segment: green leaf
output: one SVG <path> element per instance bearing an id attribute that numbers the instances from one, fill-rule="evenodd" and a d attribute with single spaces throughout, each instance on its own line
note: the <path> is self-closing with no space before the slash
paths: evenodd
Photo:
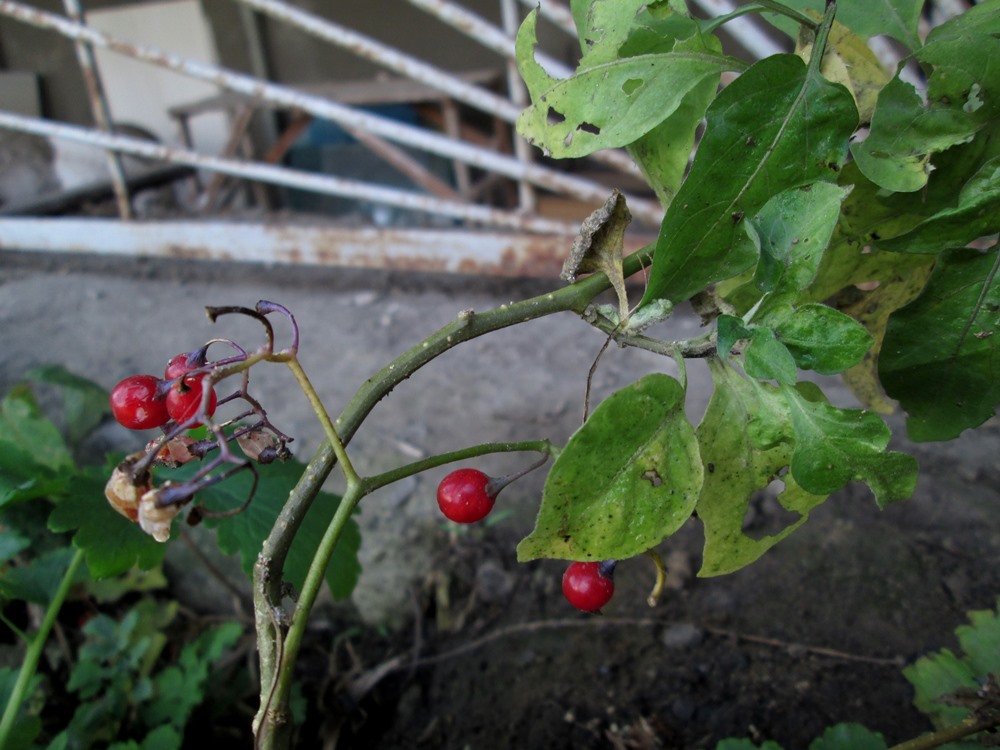
<path id="1" fill-rule="evenodd" d="M 1000 282 L 997 278 L 1000 256 L 997 250 L 987 253 L 963 249 L 946 253 L 941 256 L 922 294 L 915 301 L 893 314 L 889 322 L 879 361 L 881 380 L 888 394 L 899 401 L 908 414 L 907 429 L 911 439 L 921 441 L 953 439 L 965 429 L 977 426 L 991 417 L 1000 398 L 1000 381 L 996 377 L 995 364 L 1000 348 L 1000 338 L 995 335 L 1000 327 Z"/>
<path id="2" fill-rule="evenodd" d="M 39 555 L 27 564 L 8 568 L 0 576 L 0 597 L 10 600 L 17 599 L 42 605 L 46 605 L 50 602 L 66 573 L 74 553 L 70 548 L 60 547 Z M 86 580 L 86 571 L 81 571 L 76 580 Z"/>
<path id="3" fill-rule="evenodd" d="M 716 746 L 716 750 L 783 750 L 782 746 L 773 741 L 765 741 L 761 746 L 748 739 L 742 738 L 739 739 L 731 738 L 720 741 Z"/>
<path id="4" fill-rule="evenodd" d="M 879 35 L 889 35 L 909 46 L 911 50 L 919 48 L 918 24 L 924 0 L 841 0 L 838 4 L 837 20 L 865 39 Z M 792 19 L 776 14 L 766 13 L 763 17 L 794 39 L 798 31 L 798 25 Z M 822 12 L 825 0 L 783 0 L 784 4 L 799 10 L 811 10 Z"/>
<path id="5" fill-rule="evenodd" d="M 31 540 L 17 531 L 9 528 L 0 529 L 0 565 L 8 563 L 20 552 L 30 546 Z"/>
<path id="6" fill-rule="evenodd" d="M 239 554 L 244 571 L 250 579 L 264 540 L 270 532 L 290 492 L 305 470 L 305 466 L 295 461 L 286 461 L 259 467 L 260 479 L 255 498 L 243 512 L 228 518 L 206 519 L 205 525 L 216 530 L 220 549 L 227 554 Z M 286 562 L 284 576 L 296 589 L 300 589 L 319 543 L 339 504 L 341 498 L 328 493 L 319 493 L 297 533 Z M 325 578 L 335 599 L 345 600 L 353 590 L 360 573 L 357 551 L 360 545 L 360 534 L 357 524 L 352 520 L 347 525 L 332 557 Z M 250 490 L 251 478 L 248 472 L 243 472 L 200 492 L 198 498 L 213 511 L 235 508 L 244 504 Z"/>
<path id="7" fill-rule="evenodd" d="M 887 745 L 882 735 L 857 724 L 839 724 L 825 730 L 824 734 L 809 745 L 809 750 L 887 750 Z"/>
<path id="8" fill-rule="evenodd" d="M 769 328 L 757 327 L 752 330 L 749 343 L 744 354 L 746 374 L 760 380 L 774 380 L 782 384 L 793 385 L 797 375 L 797 368 L 795 360 L 788 348 L 777 339 L 774 331 Z"/>
<path id="9" fill-rule="evenodd" d="M 655 373 L 615 393 L 599 405 L 571 439 L 555 461 L 547 479 L 535 529 L 517 546 L 518 560 L 525 561 L 541 557 L 577 560 L 625 559 L 648 550 L 678 529 L 690 516 L 701 488 L 703 472 L 694 431 L 684 416 L 684 389 L 674 378 Z"/>
<path id="10" fill-rule="evenodd" d="M 840 214 L 841 206 L 850 189 L 827 183 L 816 183 L 809 186 L 790 189 L 771 198 L 751 221 L 758 239 L 761 256 L 755 274 L 755 283 L 761 291 L 782 294 L 801 291 L 811 283 L 815 276 L 824 251 L 829 243 Z"/>
<path id="11" fill-rule="evenodd" d="M 806 521 L 811 510 L 823 502 L 827 495 L 812 495 L 801 488 L 790 474 L 783 473 L 784 489 L 776 499 L 787 510 L 800 517 L 775 534 L 756 539 L 744 533 L 743 526 L 749 502 L 753 493 L 766 487 L 790 466 L 794 442 L 793 431 L 787 404 L 779 391 L 773 386 L 746 381 L 734 368 L 711 358 L 709 364 L 715 387 L 709 406 L 697 431 L 701 454 L 706 470 L 697 509 L 698 517 L 704 526 L 705 544 L 700 576 L 713 576 L 731 573 L 753 562 Z"/>
<path id="12" fill-rule="evenodd" d="M 203 633 L 194 641 L 184 646 L 177 663 L 160 671 L 153 679 L 155 689 L 153 699 L 143 707 L 142 716 L 148 726 L 171 725 L 182 732 L 193 710 L 205 699 L 204 690 L 212 667 L 241 637 L 244 628 L 238 623 L 232 622 L 210 629 Z"/>
<path id="13" fill-rule="evenodd" d="M 850 92 L 810 71 L 795 55 L 775 55 L 754 65 L 720 93 L 707 111 L 708 126 L 688 176 L 665 215 L 656 246 L 656 255 L 643 303 L 663 298 L 678 304 L 714 281 L 729 278 L 752 266 L 757 256 L 755 248 L 743 239 L 745 218 L 754 216 L 775 194 L 820 181 L 834 181 L 845 157 L 848 139 L 859 121 Z"/>
<path id="14" fill-rule="evenodd" d="M 742 68 L 743 64 L 716 51 L 690 51 L 682 45 L 678 51 L 653 53 L 618 59 L 619 51 L 634 30 L 639 14 L 647 4 L 639 0 L 628 0 L 620 3 L 594 5 L 588 17 L 588 26 L 582 33 L 586 51 L 574 76 L 561 80 L 552 78 L 535 60 L 537 10 L 530 12 L 519 30 L 516 41 L 516 57 L 519 70 L 531 95 L 532 103 L 518 118 L 517 129 L 524 138 L 555 158 L 580 157 L 601 149 L 625 146 L 639 139 L 676 111 L 690 91 L 703 88 L 709 79 L 717 81 L 722 71 Z"/>
<path id="15" fill-rule="evenodd" d="M 75 446 L 110 413 L 109 396 L 107 390 L 92 381 L 70 372 L 61 365 L 44 365 L 30 370 L 25 377 L 30 381 L 58 386 L 62 394 L 68 443 Z"/>
<path id="16" fill-rule="evenodd" d="M 968 709 L 940 704 L 936 701 L 940 696 L 952 693 L 959 688 L 974 688 L 978 686 L 976 680 L 977 675 L 970 665 L 947 648 L 936 653 L 922 657 L 913 664 L 903 670 L 904 677 L 915 687 L 914 703 L 918 709 L 929 716 L 936 727 L 941 728 L 960 723 L 968 714 Z"/>
<path id="17" fill-rule="evenodd" d="M 1000 6 L 1000 0 L 988 0 L 932 30 L 925 45 L 915 55 L 920 62 L 933 68 L 928 84 L 926 103 L 911 85 L 896 77 L 880 93 L 868 138 L 852 147 L 852 153 L 865 175 L 881 186 L 894 191 L 913 192 L 923 187 L 932 168 L 931 161 L 935 154 L 971 139 L 1000 115 L 1000 37 L 996 32 L 996 15 Z"/>
<path id="18" fill-rule="evenodd" d="M 747 328 L 741 318 L 725 314 L 720 314 L 717 321 L 717 348 L 718 356 L 724 360 L 728 357 L 736 343 L 740 340 L 749 338 L 752 334 L 751 329 Z"/>
<path id="19" fill-rule="evenodd" d="M 143 532 L 138 525 L 118 514 L 109 504 L 104 495 L 104 486 L 110 474 L 110 469 L 89 468 L 75 478 L 66 493 L 50 514 L 48 524 L 51 531 L 58 532 L 75 531 L 72 544 L 83 551 L 91 575 L 96 579 L 119 575 L 136 565 L 145 570 L 153 568 L 162 561 L 165 547 Z"/>
<path id="20" fill-rule="evenodd" d="M 41 675 L 34 674 L 25 693 L 26 700 L 22 704 L 4 746 L 4 750 L 27 750 L 36 746 L 32 744 L 41 732 L 41 718 L 34 713 L 30 713 L 27 707 L 36 703 L 33 698 L 45 680 Z M 6 707 L 11 699 L 18 679 L 20 670 L 9 667 L 0 667 L 0 706 Z"/>
<path id="21" fill-rule="evenodd" d="M 27 386 L 17 386 L 10 391 L 0 403 L 0 506 L 9 503 L 58 494 L 62 491 L 69 477 L 76 471 L 67 446 L 55 425 L 43 415 L 33 394 Z"/>
<path id="22" fill-rule="evenodd" d="M 880 508 L 911 495 L 915 487 L 917 472 L 917 460 L 906 454 L 885 450 L 891 435 L 887 426 L 877 415 L 870 412 L 836 408 L 818 399 L 817 394 L 808 390 L 808 384 L 799 384 L 796 388 L 782 387 L 790 410 L 795 436 L 795 446 L 791 463 L 791 472 L 796 481 L 807 491 L 817 494 L 828 494 L 853 481 L 863 481 L 870 487 Z"/>
<path id="23" fill-rule="evenodd" d="M 779 341 L 787 347 L 799 368 L 816 371 L 822 374 L 836 374 L 859 362 L 872 345 L 873 338 L 862 325 L 845 314 L 825 305 L 812 303 L 793 309 L 790 305 L 782 304 L 768 310 L 760 322 L 772 328 Z"/>
<path id="24" fill-rule="evenodd" d="M 929 217 L 911 231 L 877 243 L 881 249 L 895 252 L 918 253 L 937 253 L 945 249 L 963 246 L 980 237 L 1000 231 L 1000 157 L 996 157 L 982 166 L 961 189 L 956 206 L 944 209 Z"/>

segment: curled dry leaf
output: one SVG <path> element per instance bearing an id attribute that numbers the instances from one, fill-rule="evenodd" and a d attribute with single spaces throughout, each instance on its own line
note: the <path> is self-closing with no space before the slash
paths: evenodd
<path id="1" fill-rule="evenodd" d="M 181 505 L 176 503 L 161 504 L 159 501 L 162 491 L 169 488 L 169 482 L 162 487 L 151 489 L 144 493 L 140 500 L 138 508 L 138 522 L 141 528 L 159 542 L 166 542 L 170 537 L 172 520 L 177 516 L 181 509 Z"/>
<path id="2" fill-rule="evenodd" d="M 105 487 L 105 495 L 112 507 L 122 515 L 135 523 L 139 517 L 139 510 L 140 498 L 151 489 L 151 477 L 147 471 L 138 477 L 133 477 L 132 468 L 134 462 L 144 456 L 144 452 L 138 452 L 127 457 L 115 468 Z"/>

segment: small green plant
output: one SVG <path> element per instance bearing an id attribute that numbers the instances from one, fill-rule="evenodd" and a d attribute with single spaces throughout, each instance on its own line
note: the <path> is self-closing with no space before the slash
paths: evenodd
<path id="1" fill-rule="evenodd" d="M 627 148 L 665 210 L 657 240 L 630 257 L 622 254 L 630 213 L 620 192 L 584 222 L 564 269 L 567 287 L 484 312 L 467 310 L 371 376 L 335 418 L 330 415 L 299 362 L 300 331 L 290 310 L 270 301 L 247 307 L 207 308 L 212 322 L 236 314 L 259 322 L 263 340 L 255 346 L 220 338 L 173 360 L 164 376 L 125 406 L 122 424 L 148 424 L 138 412 L 168 413 L 159 438 L 118 464 L 105 486 L 108 498 L 127 520 L 115 517 L 92 492 L 56 506 L 49 528 L 70 532 L 95 577 L 155 564 L 180 512 L 215 529 L 222 550 L 239 554 L 253 580 L 261 701 L 253 725 L 259 748 L 289 747 L 294 727 L 289 719 L 294 670 L 310 613 L 325 581 L 338 599 L 349 595 L 357 574 L 357 530 L 350 517 L 363 498 L 388 484 L 430 469 L 498 452 L 530 452 L 552 459 L 534 529 L 516 548 L 519 561 L 552 558 L 596 566 L 605 596 L 610 578 L 600 579 L 600 565 L 648 553 L 696 517 L 705 531 L 701 576 L 724 575 L 751 564 L 807 521 L 812 511 L 849 482 L 864 482 L 881 509 L 912 495 L 918 467 L 913 457 L 887 448 L 891 434 L 881 415 L 901 404 L 912 440 L 948 440 L 992 417 L 1000 394 L 995 368 L 1000 337 L 1000 254 L 994 239 L 1000 220 L 1000 0 L 986 0 L 921 37 L 921 0 L 753 1 L 720 18 L 696 19 L 681 0 L 572 0 L 582 53 L 575 73 L 555 80 L 535 60 L 537 10 L 530 12 L 517 35 L 516 56 L 532 102 L 519 119 L 519 132 L 553 158 L 576 158 L 607 148 Z M 578 315 L 610 342 L 646 349 L 672 359 L 679 376 L 650 372 L 598 404 L 563 445 L 538 439 L 464 447 L 371 476 L 360 475 L 347 450 L 374 406 L 426 364 L 473 338 L 563 311 Z M 327 438 L 304 468 L 287 460 L 291 438 L 280 431 L 248 388 L 251 369 L 268 363 L 285 365 L 310 402 Z M 751 62 L 724 53 L 716 31 L 745 13 L 758 13 L 794 41 L 794 52 Z M 37 494 L 59 493 L 61 454 L 10 439 L 13 452 L 2 467 Z M 751 495 L 780 478 L 784 486 L 777 501 L 796 518 L 783 529 L 758 539 L 743 532 Z M 715 392 L 699 423 L 687 418 L 687 359 L 705 359 Z M 880 63 L 866 43 L 878 34 L 892 35 L 925 85 L 922 91 Z M 659 340 L 655 325 L 689 302 L 705 322 L 706 333 L 688 340 Z M 842 376 L 866 408 L 837 407 L 801 371 Z M 838 726 L 814 747 L 870 746 L 868 731 Z M 474 517 L 488 515 L 496 495 L 488 482 L 479 486 Z M 319 490 L 336 466 L 345 486 L 340 499 Z M 646 283 L 641 299 L 631 301 L 625 280 L 642 272 Z M 573 593 L 571 602 L 590 612 L 602 604 Z M 275 322 L 287 330 L 279 347 Z M 720 87 L 722 73 L 738 75 Z"/>
<path id="2" fill-rule="evenodd" d="M 841 724 L 831 728 L 809 745 L 809 750 L 927 750 L 940 747 L 946 750 L 971 750 L 977 747 L 998 745 L 996 729 L 1000 724 L 1000 687 L 997 676 L 1000 672 L 1000 603 L 996 611 L 976 611 L 968 613 L 972 624 L 960 626 L 955 631 L 964 653 L 958 657 L 947 649 L 923 657 L 904 669 L 903 674 L 916 690 L 915 704 L 938 727 L 937 731 L 894 746 L 890 749 L 881 735 L 857 724 Z M 746 739 L 728 739 L 717 744 L 716 750 L 757 750 L 758 745 Z M 761 750 L 784 750 L 777 743 L 769 741 L 759 746 Z"/>

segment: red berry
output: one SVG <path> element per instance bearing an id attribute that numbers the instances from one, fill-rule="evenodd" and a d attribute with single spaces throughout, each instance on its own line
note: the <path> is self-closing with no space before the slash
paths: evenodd
<path id="1" fill-rule="evenodd" d="M 151 429 L 162 426 L 169 420 L 165 399 L 157 396 L 158 389 L 162 381 L 153 375 L 136 375 L 124 379 L 113 388 L 110 395 L 110 405 L 115 419 L 126 428 L 137 430 Z"/>
<path id="2" fill-rule="evenodd" d="M 597 612 L 610 601 L 614 592 L 614 584 L 610 571 L 606 572 L 602 570 L 602 562 L 573 562 L 565 571 L 562 581 L 562 587 L 565 598 L 577 609 L 587 612 Z"/>
<path id="3" fill-rule="evenodd" d="M 188 353 L 183 353 L 175 356 L 170 360 L 165 370 L 164 377 L 165 380 L 172 380 L 177 378 L 198 367 L 199 365 L 192 366 L 188 364 Z"/>
<path id="4" fill-rule="evenodd" d="M 170 418 L 179 424 L 183 424 L 198 414 L 202 397 L 202 381 L 206 375 L 194 375 L 183 379 L 169 389 L 166 398 L 166 410 Z M 213 388 L 210 393 L 206 411 L 208 416 L 214 414 L 217 403 L 217 397 Z M 201 423 L 189 424 L 189 428 L 199 427 Z"/>
<path id="5" fill-rule="evenodd" d="M 476 469 L 459 469 L 448 474 L 440 483 L 437 492 L 438 505 L 444 515 L 451 520 L 460 523 L 472 523 L 480 521 L 490 513 L 497 497 L 492 491 L 490 477 Z"/>

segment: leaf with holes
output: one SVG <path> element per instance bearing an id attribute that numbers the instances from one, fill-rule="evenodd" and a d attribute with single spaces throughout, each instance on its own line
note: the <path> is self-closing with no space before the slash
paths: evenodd
<path id="1" fill-rule="evenodd" d="M 995 249 L 990 253 L 961 249 L 941 255 L 923 293 L 913 302 L 890 316 L 879 362 L 881 380 L 888 394 L 899 401 L 908 414 L 907 427 L 910 438 L 917 441 L 950 440 L 966 429 L 977 426 L 991 417 L 1000 398 L 1000 380 L 997 376 L 997 364 L 1000 358 L 1000 287 L 997 272 L 1000 267 L 1000 253 Z"/>
<path id="2" fill-rule="evenodd" d="M 553 465 L 546 482 L 535 528 L 517 547 L 518 560 L 525 561 L 542 557 L 577 560 L 626 559 L 652 548 L 678 529 L 690 516 L 701 488 L 703 472 L 694 431 L 684 415 L 684 389 L 675 379 L 661 374 L 652 374 L 612 395 L 600 404 L 583 426 L 573 435 Z"/>
<path id="3" fill-rule="evenodd" d="M 988 0 L 933 30 L 915 57 L 924 65 L 932 69 L 925 98 L 897 76 L 880 93 L 867 139 L 852 146 L 852 152 L 862 172 L 880 186 L 894 191 L 913 192 L 923 188 L 932 170 L 935 155 L 956 145 L 965 143 L 1000 116 L 1000 38 L 996 33 L 996 19 L 1000 0 Z"/>
<path id="4" fill-rule="evenodd" d="M 744 532 L 743 527 L 751 494 L 765 488 L 790 465 L 794 442 L 792 426 L 785 400 L 773 386 L 747 381 L 732 367 L 713 359 L 708 361 L 716 389 L 696 433 L 706 470 L 697 508 L 698 517 L 704 526 L 705 544 L 700 576 L 713 576 L 731 573 L 753 562 L 806 521 L 810 512 L 826 499 L 826 495 L 814 495 L 802 489 L 788 473 L 783 474 L 784 488 L 777 499 L 785 510 L 798 515 L 798 519 L 776 533 L 755 539 Z"/>
<path id="5" fill-rule="evenodd" d="M 685 300 L 711 283 L 734 276 L 755 264 L 758 252 L 744 237 L 744 220 L 758 213 L 772 197 L 784 191 L 822 181 L 834 181 L 845 158 L 848 140 L 858 122 L 857 111 L 849 91 L 829 82 L 794 55 L 776 55 L 754 65 L 720 93 L 707 112 L 708 125 L 689 174 L 666 213 L 656 245 L 656 254 L 643 304 L 655 299 L 668 299 L 676 304 Z"/>
<path id="6" fill-rule="evenodd" d="M 602 13 L 592 19 L 593 25 L 582 33 L 586 50 L 575 73 L 567 79 L 554 79 L 535 60 L 537 9 L 528 14 L 517 35 L 516 57 L 519 70 L 531 95 L 532 103 L 518 118 L 517 129 L 524 138 L 555 158 L 582 157 L 600 149 L 620 147 L 633 143 L 665 120 L 680 108 L 689 92 L 706 87 L 708 81 L 717 81 L 722 71 L 742 69 L 744 63 L 721 55 L 717 41 L 705 42 L 692 51 L 691 42 L 678 46 L 676 51 L 651 53 L 619 58 L 619 49 L 633 29 L 638 14 L 647 3 L 636 0 L 595 6 Z"/>

